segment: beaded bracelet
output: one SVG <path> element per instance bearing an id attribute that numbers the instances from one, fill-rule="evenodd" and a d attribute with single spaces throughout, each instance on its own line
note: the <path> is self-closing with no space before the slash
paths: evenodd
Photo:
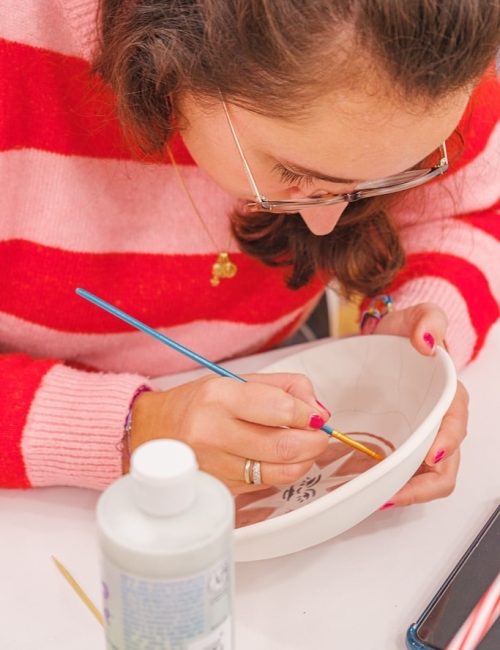
<path id="1" fill-rule="evenodd" d="M 370 318 L 374 319 L 378 322 L 388 313 L 390 313 L 393 309 L 393 302 L 391 296 L 387 294 L 381 294 L 376 296 L 369 301 L 367 306 L 362 312 L 360 320 L 360 329 L 361 333 L 368 333 L 363 331 Z"/>

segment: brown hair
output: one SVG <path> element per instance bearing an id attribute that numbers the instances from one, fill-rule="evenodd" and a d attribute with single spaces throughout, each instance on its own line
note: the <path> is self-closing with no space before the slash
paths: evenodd
<path id="1" fill-rule="evenodd" d="M 299 117 L 301 107 L 325 92 L 325 86 L 361 85 L 372 72 L 382 71 L 399 97 L 419 103 L 432 102 L 477 81 L 497 51 L 500 28 L 500 4 L 495 0 L 234 0 L 100 0 L 101 43 L 94 67 L 112 86 L 116 94 L 120 119 L 146 151 L 161 151 L 173 133 L 173 107 L 176 96 L 186 91 L 202 99 L 217 99 L 221 92 L 225 99 L 256 112 L 292 119 Z M 388 210 L 392 196 L 364 200 L 348 206 L 332 234 L 318 238 L 309 231 L 298 214 L 281 216 L 266 213 L 233 216 L 233 229 L 242 249 L 271 265 L 290 265 L 289 287 L 297 288 L 306 284 L 316 272 L 327 280 L 335 276 L 344 292 L 373 295 L 385 289 L 404 262 L 404 253 Z"/>

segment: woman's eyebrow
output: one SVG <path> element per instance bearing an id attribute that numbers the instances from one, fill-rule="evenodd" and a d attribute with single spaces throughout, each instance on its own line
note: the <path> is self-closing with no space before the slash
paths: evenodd
<path id="1" fill-rule="evenodd" d="M 327 175 L 323 173 L 300 166 L 288 161 L 284 161 L 280 164 L 282 164 L 286 167 L 291 171 L 294 172 L 319 179 L 325 181 L 333 183 L 342 184 L 350 184 L 355 183 L 360 181 L 354 179 L 350 179 L 332 176 Z"/>
<path id="2" fill-rule="evenodd" d="M 290 169 L 290 171 L 295 172 L 321 180 L 328 182 L 340 184 L 351 184 L 367 182 L 359 179 L 350 179 L 332 176 L 327 175 L 321 172 L 303 167 L 294 163 L 287 161 L 283 161 L 281 164 Z M 398 173 L 403 173 L 414 169 L 425 160 L 425 158 L 417 163 Z"/>

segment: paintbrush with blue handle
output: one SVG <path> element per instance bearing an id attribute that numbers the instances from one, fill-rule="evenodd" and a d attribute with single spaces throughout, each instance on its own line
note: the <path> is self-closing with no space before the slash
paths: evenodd
<path id="1" fill-rule="evenodd" d="M 85 299 L 135 328 L 149 335 L 204 367 L 221 376 L 231 378 L 241 382 L 247 382 L 244 378 L 228 370 L 177 342 L 95 295 L 81 288 L 77 288 L 76 293 L 81 297 Z M 336 430 L 326 424 L 321 427 L 322 431 L 351 447 L 369 456 L 378 460 L 383 460 L 384 457 L 346 435 Z"/>

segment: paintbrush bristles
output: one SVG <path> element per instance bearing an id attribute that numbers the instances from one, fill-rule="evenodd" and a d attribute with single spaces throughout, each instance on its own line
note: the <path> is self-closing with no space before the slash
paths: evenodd
<path id="1" fill-rule="evenodd" d="M 357 450 L 362 452 L 379 461 L 384 460 L 384 456 L 381 455 L 362 444 L 356 441 L 344 434 L 334 429 L 331 435 L 340 441 L 348 445 Z"/>

